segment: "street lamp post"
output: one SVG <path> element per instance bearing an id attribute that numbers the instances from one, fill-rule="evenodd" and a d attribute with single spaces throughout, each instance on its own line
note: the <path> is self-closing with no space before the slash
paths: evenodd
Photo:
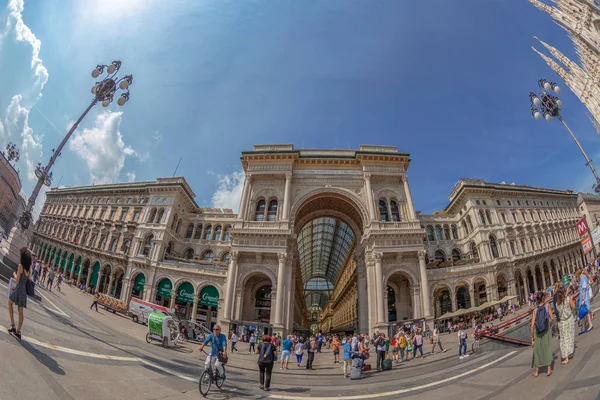
<path id="1" fill-rule="evenodd" d="M 530 92 L 529 96 L 531 103 L 531 112 L 536 120 L 541 120 L 542 114 L 549 123 L 554 116 L 559 119 L 573 139 L 584 157 L 586 161 L 586 165 L 590 168 L 595 180 L 593 188 L 596 193 L 600 193 L 600 179 L 592 163 L 574 134 L 563 119 L 560 113 L 562 106 L 561 100 L 556 96 L 550 93 L 552 91 L 560 95 L 560 87 L 555 83 L 541 79 L 537 82 L 541 90 L 540 95 Z"/>
<path id="2" fill-rule="evenodd" d="M 97 65 L 91 74 L 95 79 L 101 76 L 105 70 L 107 74 L 105 78 L 95 83 L 91 90 L 94 97 L 92 101 L 83 113 L 69 130 L 59 145 L 54 151 L 48 163 L 45 167 L 39 162 L 36 168 L 35 173 L 38 180 L 35 187 L 32 192 L 25 209 L 19 221 L 23 231 L 28 229 L 32 219 L 32 211 L 37 197 L 43 185 L 50 186 L 52 181 L 52 172 L 50 171 L 55 162 L 57 157 L 61 155 L 61 151 L 79 124 L 91 109 L 99 102 L 106 108 L 112 102 L 117 92 L 121 90 L 122 92 L 117 101 L 118 106 L 123 106 L 129 99 L 130 94 L 128 89 L 133 80 L 133 75 L 126 75 L 121 78 L 116 76 L 121 66 L 121 61 L 114 61 L 109 65 Z"/>

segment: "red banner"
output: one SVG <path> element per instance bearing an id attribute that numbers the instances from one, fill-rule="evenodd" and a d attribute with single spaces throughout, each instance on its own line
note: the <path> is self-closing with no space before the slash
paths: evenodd
<path id="1" fill-rule="evenodd" d="M 583 249 L 584 254 L 586 254 L 592 250 L 593 248 L 590 236 L 588 235 L 581 241 Z"/>
<path id="2" fill-rule="evenodd" d="M 581 219 L 577 224 L 577 229 L 580 237 L 584 235 L 588 232 L 588 227 L 586 223 L 585 219 Z"/>

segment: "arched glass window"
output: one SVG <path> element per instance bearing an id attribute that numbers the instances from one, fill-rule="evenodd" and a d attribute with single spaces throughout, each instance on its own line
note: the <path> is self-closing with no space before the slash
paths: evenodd
<path id="1" fill-rule="evenodd" d="M 230 260 L 230 255 L 229 253 L 225 253 L 222 257 L 222 261 L 226 264 L 228 265 Z"/>
<path id="2" fill-rule="evenodd" d="M 145 239 L 143 243 L 143 247 L 142 254 L 148 257 L 150 254 L 151 249 L 154 237 L 154 235 L 153 234 L 149 234 Z"/>
<path id="3" fill-rule="evenodd" d="M 125 239 L 123 242 L 121 249 L 122 252 L 126 255 L 128 254 L 131 242 L 129 239 Z"/>
<path id="4" fill-rule="evenodd" d="M 164 210 L 162 207 L 158 212 L 155 223 L 160 224 L 162 221 L 164 214 Z"/>
<path id="5" fill-rule="evenodd" d="M 171 225 L 171 229 L 175 229 L 175 227 L 178 221 L 178 214 L 175 214 L 173 218 L 172 224 Z"/>
<path id="6" fill-rule="evenodd" d="M 471 242 L 470 246 L 470 250 L 473 258 L 479 258 L 478 250 L 476 245 L 475 242 Z"/>
<path id="7" fill-rule="evenodd" d="M 194 239 L 199 239 L 201 238 L 202 230 L 202 226 L 203 225 L 199 224 L 195 226 Z"/>
<path id="8" fill-rule="evenodd" d="M 213 256 L 213 252 L 210 250 L 208 250 L 203 253 L 202 258 L 205 261 L 213 262 L 214 257 Z"/>
<path id="9" fill-rule="evenodd" d="M 110 251 L 113 252 L 117 251 L 116 250 L 118 240 L 117 238 L 113 238 L 111 241 L 110 247 Z"/>
<path id="10" fill-rule="evenodd" d="M 149 223 L 153 223 L 156 217 L 157 210 L 154 207 L 150 212 L 150 213 L 146 222 Z"/>
<path id="11" fill-rule="evenodd" d="M 384 199 L 380 199 L 382 200 L 379 200 L 379 207 L 380 219 L 385 222 L 389 221 L 387 205 L 386 201 Z"/>
<path id="12" fill-rule="evenodd" d="M 194 224 L 192 223 L 190 223 L 187 228 L 185 236 L 186 239 L 191 238 L 192 238 L 194 229 Z"/>
<path id="13" fill-rule="evenodd" d="M 427 240 L 429 241 L 433 241 L 435 240 L 434 235 L 434 231 L 432 226 L 427 226 L 426 230 L 427 234 Z"/>
<path id="14" fill-rule="evenodd" d="M 211 240 L 212 234 L 212 227 L 211 225 L 207 225 L 205 229 L 205 233 L 204 240 Z"/>
<path id="15" fill-rule="evenodd" d="M 436 225 L 435 228 L 435 232 L 436 240 L 437 240 L 441 241 L 445 239 L 443 239 L 442 229 L 440 225 Z"/>
<path id="16" fill-rule="evenodd" d="M 215 230 L 214 240 L 221 240 L 222 227 L 221 226 L 217 226 L 216 225 Z"/>
<path id="17" fill-rule="evenodd" d="M 257 202 L 255 213 L 255 221 L 263 221 L 264 219 L 265 205 L 265 201 L 266 200 L 262 199 Z"/>
<path id="18" fill-rule="evenodd" d="M 269 201 L 268 212 L 268 221 L 276 221 L 277 219 L 277 215 L 278 203 L 276 199 Z"/>
<path id="19" fill-rule="evenodd" d="M 436 261 L 438 261 L 442 262 L 446 261 L 446 257 L 443 251 L 439 250 L 436 250 L 434 254 L 434 257 Z"/>
<path id="20" fill-rule="evenodd" d="M 190 248 L 184 251 L 184 258 L 189 260 L 193 259 L 194 255 L 194 250 Z"/>
<path id="21" fill-rule="evenodd" d="M 495 236 L 491 235 L 489 237 L 490 244 L 490 248 L 492 255 L 493 258 L 498 258 L 499 256 L 499 252 L 497 242 Z"/>
<path id="22" fill-rule="evenodd" d="M 461 259 L 461 254 L 459 250 L 457 249 L 453 249 L 452 252 L 452 258 L 453 262 L 455 262 Z"/>
<path id="23" fill-rule="evenodd" d="M 465 236 L 469 234 L 469 230 L 467 226 L 467 224 L 465 220 L 462 221 L 462 226 L 465 233 Z"/>
<path id="24" fill-rule="evenodd" d="M 472 222 L 470 216 L 467 216 L 466 219 L 469 233 L 470 232 L 474 229 L 473 228 Z"/>
<path id="25" fill-rule="evenodd" d="M 486 221 L 484 212 L 483 210 L 479 210 L 479 213 L 480 219 L 483 225 L 486 225 Z"/>
<path id="26" fill-rule="evenodd" d="M 444 225 L 443 229 L 444 231 L 444 236 L 445 240 L 449 240 L 451 239 L 449 226 L 448 225 Z"/>
<path id="27" fill-rule="evenodd" d="M 491 212 L 488 210 L 486 210 L 485 215 L 486 213 L 487 220 L 489 225 L 492 225 Z"/>
<path id="28" fill-rule="evenodd" d="M 398 222 L 399 220 L 400 222 L 400 213 L 398 205 L 395 200 L 391 200 L 390 203 L 391 213 L 392 217 L 392 221 Z"/>
<path id="29" fill-rule="evenodd" d="M 458 240 L 459 239 L 458 234 L 457 226 L 456 225 L 452 225 L 451 228 L 452 233 L 452 237 L 454 240 Z"/>
<path id="30" fill-rule="evenodd" d="M 232 227 L 228 226 L 225 228 L 224 239 L 222 240 L 229 241 L 231 240 L 231 228 Z"/>

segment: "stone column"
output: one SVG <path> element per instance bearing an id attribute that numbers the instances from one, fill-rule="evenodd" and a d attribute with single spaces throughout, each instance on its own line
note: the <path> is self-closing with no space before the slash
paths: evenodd
<path id="1" fill-rule="evenodd" d="M 131 291 L 130 284 L 130 279 L 126 278 L 123 278 L 123 282 L 122 287 L 120 298 L 125 304 L 128 304 L 130 300 L 129 296 Z"/>
<path id="2" fill-rule="evenodd" d="M 357 292 L 358 300 L 358 323 L 359 333 L 363 333 L 368 332 L 369 327 L 368 318 L 368 306 L 369 308 L 367 297 L 368 299 L 367 290 L 367 279 L 365 266 L 363 262 L 358 263 L 359 260 L 355 260 L 357 263 L 356 271 L 357 271 Z"/>
<path id="3" fill-rule="evenodd" d="M 113 283 L 114 277 L 114 273 L 112 270 L 109 278 L 108 287 L 107 291 L 108 295 L 112 295 L 111 290 L 112 285 Z"/>
<path id="4" fill-rule="evenodd" d="M 403 185 L 409 212 L 409 220 L 412 221 L 416 220 L 416 218 L 412 197 L 410 191 L 408 180 L 408 176 L 403 176 Z"/>
<path id="5" fill-rule="evenodd" d="M 478 305 L 475 301 L 475 292 L 473 288 L 470 288 L 469 291 L 471 307 L 477 307 Z"/>
<path id="6" fill-rule="evenodd" d="M 534 288 L 534 292 L 536 292 L 538 291 L 537 282 L 537 277 L 535 272 L 537 271 L 533 270 L 532 273 Z"/>
<path id="7" fill-rule="evenodd" d="M 425 251 L 421 250 L 418 253 L 419 264 L 420 276 L 421 296 L 423 307 L 423 316 L 428 319 L 431 318 L 430 296 L 429 291 L 429 286 L 428 282 L 426 266 L 425 261 Z"/>
<path id="8" fill-rule="evenodd" d="M 246 174 L 245 177 L 244 185 L 240 202 L 240 206 L 239 210 L 238 219 L 244 219 L 246 216 L 247 201 L 249 194 L 250 186 L 252 175 L 250 174 Z"/>
<path id="9" fill-rule="evenodd" d="M 175 307 L 175 303 L 177 294 L 176 290 L 172 290 L 171 292 L 171 296 L 169 306 L 169 308 L 173 309 Z"/>
<path id="10" fill-rule="evenodd" d="M 291 203 L 291 189 L 292 173 L 286 173 L 285 176 L 286 180 L 285 181 L 285 188 L 284 195 L 283 212 L 282 219 L 285 220 L 283 221 L 288 220 Z"/>
<path id="11" fill-rule="evenodd" d="M 371 175 L 370 173 L 366 173 L 364 174 L 365 186 L 366 194 L 365 199 L 367 203 L 369 214 L 370 219 L 373 220 L 377 219 L 375 213 L 373 200 L 373 196 L 371 186 L 371 180 L 370 182 Z"/>
<path id="12" fill-rule="evenodd" d="M 191 318 L 190 318 L 194 323 L 196 320 L 197 312 L 198 308 L 199 298 L 199 293 L 194 295 L 194 302 L 193 304 Z M 211 312 L 213 311 L 208 311 Z"/>
<path id="13" fill-rule="evenodd" d="M 149 302 L 154 303 L 153 294 L 154 296 L 154 291 L 152 286 L 151 279 L 150 281 L 145 283 L 142 295 L 142 299 L 145 301 Z"/>
<path id="14" fill-rule="evenodd" d="M 375 266 L 376 294 L 377 314 L 376 324 L 379 326 L 385 324 L 386 320 L 384 313 L 385 312 L 384 303 L 383 278 L 382 273 L 382 253 L 378 252 L 374 252 Z"/>
<path id="15" fill-rule="evenodd" d="M 87 277 L 86 282 L 86 287 L 89 287 L 91 278 L 93 271 L 94 267 L 90 262 L 90 265 L 88 269 Z M 98 281 L 100 278 L 100 276 L 98 276 Z M 100 272 L 97 273 L 100 274 Z"/>
<path id="16" fill-rule="evenodd" d="M 456 293 L 452 293 L 451 291 L 451 296 L 452 312 L 458 311 L 456 310 L 458 309 L 457 306 Z"/>
<path id="17" fill-rule="evenodd" d="M 511 279 L 508 283 L 508 294 L 509 296 L 513 296 L 517 295 L 518 296 L 517 292 L 516 281 L 515 279 Z"/>
<path id="18" fill-rule="evenodd" d="M 233 303 L 235 291 L 235 284 L 237 277 L 238 259 L 239 253 L 235 250 L 231 252 L 230 259 L 230 263 L 229 270 L 227 276 L 227 283 L 225 297 L 225 303 L 223 313 L 223 320 L 228 323 L 232 319 L 233 311 Z"/>
<path id="19" fill-rule="evenodd" d="M 374 268 L 371 260 L 367 260 L 365 264 L 366 268 L 366 286 L 372 290 L 367 290 L 367 319 L 368 331 L 363 333 L 373 333 L 373 328 L 375 324 L 375 312 L 373 311 L 375 303 L 374 295 L 376 291 L 372 289 L 376 286 L 373 283 L 375 279 L 374 276 Z"/>
<path id="20" fill-rule="evenodd" d="M 286 269 L 285 266 L 287 257 L 285 253 L 278 253 L 278 265 L 277 288 L 276 307 L 274 324 L 280 327 L 283 325 L 283 313 L 284 295 L 285 291 L 284 290 Z"/>

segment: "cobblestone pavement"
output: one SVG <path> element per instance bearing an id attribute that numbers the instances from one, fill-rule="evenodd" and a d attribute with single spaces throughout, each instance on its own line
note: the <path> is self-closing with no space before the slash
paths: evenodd
<path id="1" fill-rule="evenodd" d="M 177 348 L 163 349 L 158 343 L 148 344 L 144 340 L 147 327 L 133 323 L 130 319 L 102 310 L 98 312 L 90 310 L 91 296 L 66 286 L 61 293 L 49 293 L 42 289 L 43 305 L 29 300 L 23 332 L 23 341 L 19 342 L 5 331 L 9 324 L 5 284 L 0 283 L 0 399 L 20 398 L 73 399 L 200 399 L 197 383 L 204 362 L 196 344 L 188 342 Z M 560 366 L 558 344 L 555 340 L 555 370 L 551 377 L 533 377 L 531 368 L 532 348 L 477 354 L 463 360 L 458 359 L 454 335 L 442 335 L 442 341 L 449 351 L 394 365 L 393 371 L 367 373 L 362 380 L 352 381 L 344 378 L 329 349 L 316 356 L 314 372 L 292 365 L 289 370 L 274 369 L 272 391 L 268 393 L 258 390 L 258 374 L 255 355 L 247 354 L 247 344 L 239 344 L 242 351 L 231 355 L 227 371 L 227 379 L 221 392 L 215 389 L 207 397 L 214 399 L 254 398 L 299 399 L 303 398 L 390 399 L 404 398 L 435 399 L 451 397 L 467 397 L 471 399 L 598 399 L 600 390 L 600 328 L 578 337 L 576 355 L 568 366 Z M 595 301 L 593 309 L 600 307 L 600 301 Z"/>

